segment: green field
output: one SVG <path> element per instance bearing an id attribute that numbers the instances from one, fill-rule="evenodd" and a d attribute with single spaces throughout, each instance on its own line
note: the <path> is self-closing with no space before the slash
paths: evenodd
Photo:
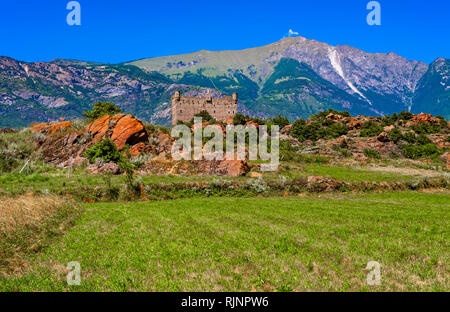
<path id="1" fill-rule="evenodd" d="M 0 291 L 307 291 L 450 291 L 449 261 L 450 253 L 450 196 L 447 192 L 430 194 L 415 192 L 393 193 L 352 195 L 348 194 L 309 195 L 304 197 L 266 198 L 211 198 L 150 202 L 106 203 L 84 204 L 82 216 L 65 235 L 58 237 L 44 250 L 27 256 L 25 260 L 29 267 L 21 274 L 0 279 Z M 67 286 L 65 265 L 72 261 L 80 261 L 82 282 L 80 286 Z M 366 266 L 369 261 L 378 261 L 381 265 L 381 286 L 368 286 L 366 282 Z"/>

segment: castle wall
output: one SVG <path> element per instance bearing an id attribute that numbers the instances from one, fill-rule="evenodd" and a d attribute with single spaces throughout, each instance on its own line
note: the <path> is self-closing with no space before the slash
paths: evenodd
<path id="1" fill-rule="evenodd" d="M 204 110 L 208 111 L 211 116 L 217 120 L 221 121 L 227 119 L 233 118 L 237 111 L 237 96 L 236 92 L 232 97 L 227 96 L 223 98 L 212 98 L 209 96 L 203 98 L 189 97 L 180 96 L 180 94 L 177 90 L 171 99 L 172 105 L 172 124 L 175 125 L 180 120 L 184 122 L 188 122 L 192 120 L 195 114 L 197 114 Z"/>

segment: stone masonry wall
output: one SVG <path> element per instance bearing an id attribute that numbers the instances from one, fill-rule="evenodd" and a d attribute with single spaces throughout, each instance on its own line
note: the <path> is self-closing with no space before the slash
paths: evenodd
<path id="1" fill-rule="evenodd" d="M 222 121 L 226 119 L 233 118 L 237 111 L 237 106 L 238 98 L 237 93 L 233 93 L 233 97 L 227 96 L 220 98 L 213 98 L 209 95 L 203 98 L 189 97 L 181 96 L 179 91 L 175 91 L 175 92 L 171 99 L 172 107 L 172 124 L 175 125 L 180 120 L 186 122 L 193 120 L 194 115 L 199 113 L 205 109 L 211 116 L 217 120 Z"/>

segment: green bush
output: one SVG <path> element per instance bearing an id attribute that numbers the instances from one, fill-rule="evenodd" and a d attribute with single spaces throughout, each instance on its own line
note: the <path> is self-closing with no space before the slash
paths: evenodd
<path id="1" fill-rule="evenodd" d="M 437 156 L 441 154 L 441 150 L 434 144 L 430 143 L 432 144 L 420 145 L 416 145 L 410 144 L 403 146 L 402 151 L 403 155 L 407 158 L 413 159 L 417 159 L 425 157 L 432 157 Z"/>
<path id="2" fill-rule="evenodd" d="M 91 162 L 89 163 L 94 163 L 97 159 L 101 159 L 106 162 L 113 162 L 118 163 L 122 160 L 123 156 L 118 150 L 115 144 L 108 138 L 106 138 L 101 140 L 91 147 L 84 152 L 84 156 Z"/>
<path id="3" fill-rule="evenodd" d="M 91 111 L 87 111 L 83 112 L 83 115 L 89 119 L 91 121 L 95 120 L 103 116 L 108 115 L 114 116 L 114 115 L 122 113 L 122 110 L 118 107 L 111 103 L 107 102 L 98 102 L 93 105 L 93 110 Z"/>
<path id="4" fill-rule="evenodd" d="M 410 127 L 412 130 L 418 134 L 432 134 L 441 132 L 442 128 L 441 124 L 430 124 L 422 122 L 415 124 Z"/>
<path id="5" fill-rule="evenodd" d="M 202 123 L 207 122 L 211 124 L 214 124 L 218 122 L 210 115 L 208 111 L 204 110 L 199 113 L 194 115 L 194 117 L 201 117 L 202 119 Z M 194 119 L 192 119 L 191 121 L 192 125 L 194 123 Z"/>
<path id="6" fill-rule="evenodd" d="M 22 164 L 26 160 L 37 160 L 41 159 L 41 155 L 36 152 L 35 134 L 28 131 L 22 131 L 15 133 L 6 133 L 0 134 L 0 172 L 7 173 L 17 169 L 20 164 Z"/>
<path id="7" fill-rule="evenodd" d="M 379 159 L 381 158 L 380 154 L 376 151 L 371 149 L 365 149 L 363 152 L 366 157 L 371 158 Z"/>
<path id="8" fill-rule="evenodd" d="M 235 125 L 245 125 L 249 119 L 248 116 L 246 116 L 240 113 L 236 113 L 233 119 L 234 126 Z"/>
<path id="9" fill-rule="evenodd" d="M 319 139 L 330 139 L 339 137 L 348 133 L 348 128 L 344 124 L 331 122 L 332 123 L 329 127 L 327 122 L 323 122 L 317 121 L 313 122 L 308 125 L 304 119 L 298 119 L 293 123 L 292 134 L 297 139 L 302 142 L 306 140 L 310 140 L 315 141 Z"/>
<path id="10" fill-rule="evenodd" d="M 398 119 L 401 120 L 405 120 L 405 121 L 409 120 L 413 118 L 413 114 L 411 112 L 407 111 L 403 111 L 398 114 Z"/>
<path id="11" fill-rule="evenodd" d="M 426 145 L 432 143 L 432 141 L 426 136 L 422 134 L 417 137 L 417 144 L 420 145 Z"/>
<path id="12" fill-rule="evenodd" d="M 407 132 L 403 135 L 402 139 L 411 144 L 413 144 L 417 142 L 417 138 L 414 132 Z"/>
<path id="13" fill-rule="evenodd" d="M 281 128 L 279 129 L 281 129 L 290 124 L 289 120 L 281 115 L 280 113 L 278 116 L 274 118 L 270 118 L 269 120 L 272 124 L 277 125 Z"/>
<path id="14" fill-rule="evenodd" d="M 403 137 L 402 133 L 401 132 L 398 128 L 395 128 L 388 132 L 388 136 L 389 140 L 395 143 L 398 143 Z"/>
<path id="15" fill-rule="evenodd" d="M 370 121 L 365 122 L 361 127 L 360 137 L 369 137 L 378 136 L 382 131 L 383 133 L 383 127 L 370 120 Z"/>

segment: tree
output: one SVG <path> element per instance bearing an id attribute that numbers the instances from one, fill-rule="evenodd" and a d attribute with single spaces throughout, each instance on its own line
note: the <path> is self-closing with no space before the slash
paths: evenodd
<path id="1" fill-rule="evenodd" d="M 194 117 L 200 117 L 202 118 L 202 122 L 216 123 L 216 120 L 210 115 L 208 111 L 204 110 L 203 110 L 199 113 L 194 115 Z M 191 122 L 193 123 L 193 119 Z"/>
<path id="2" fill-rule="evenodd" d="M 111 162 L 118 163 L 123 161 L 123 156 L 118 150 L 115 144 L 108 138 L 104 138 L 88 149 L 84 152 L 84 156 L 91 162 L 89 163 L 95 163 L 96 159 L 102 159 L 105 163 Z"/>
<path id="3" fill-rule="evenodd" d="M 91 121 L 95 120 L 103 116 L 108 115 L 114 116 L 114 115 L 122 113 L 122 110 L 118 107 L 111 103 L 107 102 L 99 102 L 95 103 L 92 111 L 87 111 L 83 112 L 83 115 L 89 119 Z"/>
<path id="4" fill-rule="evenodd" d="M 271 118 L 271 122 L 274 124 L 279 126 L 280 128 L 281 129 L 290 124 L 288 119 L 284 117 L 280 114 L 277 117 L 273 118 Z"/>
<path id="5" fill-rule="evenodd" d="M 233 119 L 233 124 L 236 125 L 245 125 L 249 119 L 249 116 L 244 115 L 240 113 L 236 113 Z"/>

